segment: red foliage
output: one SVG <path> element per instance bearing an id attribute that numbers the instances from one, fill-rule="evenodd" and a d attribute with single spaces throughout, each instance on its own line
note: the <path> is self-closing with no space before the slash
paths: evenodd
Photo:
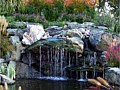
<path id="1" fill-rule="evenodd" d="M 106 57 L 108 58 L 106 59 L 110 61 L 115 60 L 120 61 L 120 46 L 115 46 L 111 47 L 111 45 L 107 50 Z"/>

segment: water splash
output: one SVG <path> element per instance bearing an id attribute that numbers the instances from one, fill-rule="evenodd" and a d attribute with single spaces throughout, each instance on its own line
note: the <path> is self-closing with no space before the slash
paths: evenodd
<path id="1" fill-rule="evenodd" d="M 50 80 L 61 81 L 68 80 L 68 78 L 60 77 L 40 77 L 37 79 L 43 79 Z"/>
<path id="2" fill-rule="evenodd" d="M 80 79 L 78 79 L 78 81 L 83 82 L 87 82 L 87 79 L 84 79 L 84 75 L 82 71 L 80 71 Z"/>

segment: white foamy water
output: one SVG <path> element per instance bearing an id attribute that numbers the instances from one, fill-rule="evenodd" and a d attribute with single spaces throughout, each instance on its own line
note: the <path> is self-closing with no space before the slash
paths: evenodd
<path id="1" fill-rule="evenodd" d="M 77 81 L 83 82 L 87 82 L 87 79 L 78 79 Z"/>
<path id="2" fill-rule="evenodd" d="M 61 81 L 67 80 L 69 79 L 62 77 L 38 77 L 38 79 L 43 79 L 50 80 L 54 80 L 58 81 L 61 80 L 59 81 L 63 80 Z"/>

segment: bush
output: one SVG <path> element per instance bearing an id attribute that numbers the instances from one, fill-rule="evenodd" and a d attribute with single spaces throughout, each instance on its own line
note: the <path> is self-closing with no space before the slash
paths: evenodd
<path id="1" fill-rule="evenodd" d="M 107 51 L 106 55 L 107 59 L 108 62 L 111 67 L 119 67 L 120 61 L 120 46 L 112 46 L 114 47 L 109 47 L 107 50 Z"/>
<path id="2" fill-rule="evenodd" d="M 37 14 L 41 16 L 41 15 L 45 16 L 45 18 L 49 21 L 55 21 L 59 19 L 62 14 L 62 13 L 73 14 L 77 15 L 81 13 L 86 17 L 82 18 L 84 22 L 85 19 L 86 20 L 87 17 L 86 16 L 90 16 L 93 20 L 94 16 L 94 5 L 91 5 L 91 2 L 89 2 L 86 0 L 85 1 L 81 0 L 28 0 L 28 2 L 21 0 L 16 0 L 18 1 L 12 0 L 12 2 L 9 0 L 6 1 L 2 0 L 2 4 L 0 4 L 0 9 L 1 13 L 0 14 L 3 15 L 7 15 L 15 13 L 28 14 L 28 15 L 33 14 Z M 81 17 L 75 17 L 72 21 L 77 21 L 81 22 Z M 30 22 L 34 21 L 32 17 L 30 18 L 32 19 L 26 19 L 23 17 L 21 17 L 21 21 L 23 19 L 27 21 L 31 21 Z M 66 18 L 66 20 L 68 20 L 67 18 L 73 18 L 70 16 L 65 16 Z"/>
<path id="3" fill-rule="evenodd" d="M 63 3 L 64 5 L 64 0 L 53 0 L 52 4 L 50 4 L 46 2 L 43 10 L 43 13 L 45 17 L 48 21 L 55 21 L 59 18 L 57 17 L 60 17 L 61 13 L 64 12 L 64 7 Z"/>

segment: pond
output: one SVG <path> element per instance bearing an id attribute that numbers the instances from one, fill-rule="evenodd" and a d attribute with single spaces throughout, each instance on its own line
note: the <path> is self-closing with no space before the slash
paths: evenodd
<path id="1" fill-rule="evenodd" d="M 15 85 L 11 85 L 9 89 L 10 90 L 16 90 L 20 85 L 22 88 L 22 90 L 84 90 L 82 89 L 87 88 L 87 84 L 85 83 L 81 83 L 74 80 L 60 81 L 48 80 L 44 80 L 32 79 L 28 80 L 29 79 L 25 80 L 17 80 Z"/>
<path id="2" fill-rule="evenodd" d="M 21 79 L 23 80 L 18 80 L 17 79 L 16 84 L 9 86 L 9 90 L 19 90 L 17 89 L 20 85 L 22 88 L 22 90 L 107 90 L 105 89 L 97 89 L 99 88 L 93 89 L 87 89 L 90 87 L 94 87 L 89 85 L 91 84 L 89 84 L 84 82 L 80 82 L 75 80 L 65 80 L 61 81 L 53 80 L 46 80 L 42 79 L 44 80 L 34 79 Z M 117 87 L 113 90 L 120 90 L 120 87 Z"/>

